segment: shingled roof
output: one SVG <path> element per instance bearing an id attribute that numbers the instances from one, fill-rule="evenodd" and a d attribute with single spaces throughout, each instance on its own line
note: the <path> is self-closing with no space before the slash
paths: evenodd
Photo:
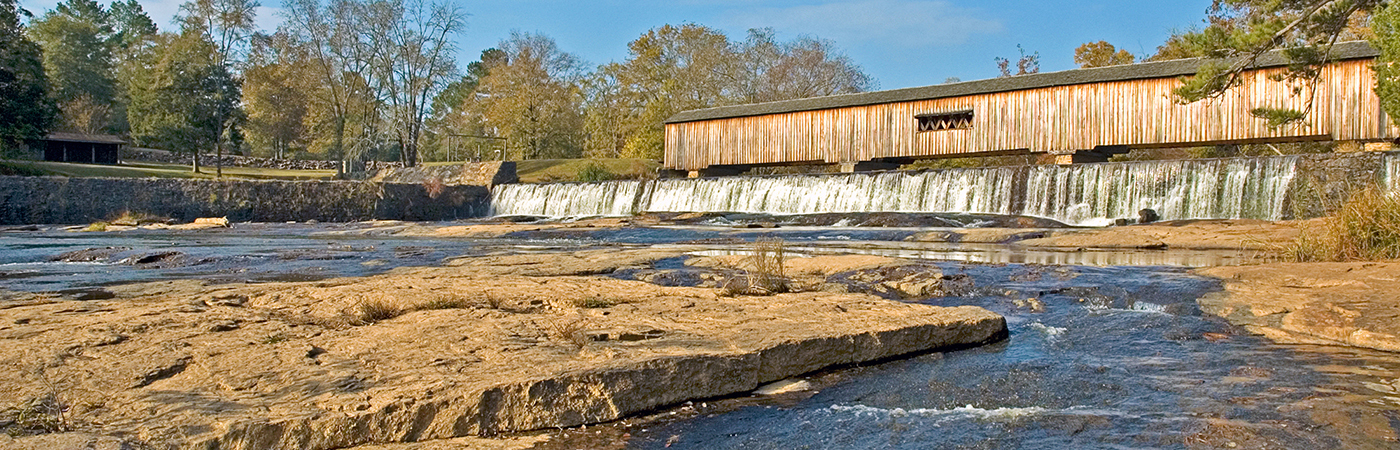
<path id="1" fill-rule="evenodd" d="M 51 132 L 46 136 L 45 140 L 52 141 L 105 144 L 124 144 L 128 142 L 118 136 L 103 134 L 91 134 L 64 132 Z"/>
<path id="2" fill-rule="evenodd" d="M 904 102 L 1082 84 L 1185 76 L 1194 74 L 1208 59 L 1196 58 L 1034 74 L 911 88 L 763 103 L 709 108 L 681 112 L 668 119 L 665 123 L 679 123 L 709 120 Z M 1331 57 L 1334 61 L 1374 58 L 1379 53 L 1364 40 L 1334 44 Z M 1289 63 L 1279 50 L 1260 57 L 1254 68 L 1282 67 Z"/>

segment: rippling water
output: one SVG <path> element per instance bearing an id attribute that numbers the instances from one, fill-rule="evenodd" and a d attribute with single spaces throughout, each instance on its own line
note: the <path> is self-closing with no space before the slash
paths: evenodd
<path id="1" fill-rule="evenodd" d="M 794 254 L 868 253 L 939 260 L 944 273 L 969 275 L 977 287 L 971 295 L 921 300 L 932 305 L 978 305 L 1007 317 L 1011 339 L 985 347 L 935 354 L 808 376 L 818 391 L 777 397 L 699 402 L 689 418 L 624 425 L 626 446 L 639 449 L 950 448 L 984 449 L 1137 448 L 1396 448 L 1400 419 L 1400 358 L 1393 354 L 1332 347 L 1281 346 L 1241 332 L 1217 318 L 1202 315 L 1195 302 L 1200 295 L 1219 289 L 1218 283 L 1166 265 L 1215 264 L 1242 255 L 1148 251 L 1100 252 L 1025 252 L 998 246 L 962 246 L 900 242 L 913 230 L 828 228 L 741 230 L 713 228 L 647 228 L 550 231 L 512 235 L 504 239 L 408 238 L 321 234 L 355 229 L 355 225 L 263 225 L 200 233 L 156 232 L 101 234 L 54 232 L 0 233 L 0 287 L 12 290 L 45 291 L 81 290 L 116 283 L 177 278 L 201 278 L 221 282 L 250 282 L 374 274 L 395 266 L 428 265 L 461 255 L 652 245 L 676 246 L 698 254 L 731 251 L 760 235 L 784 236 Z M 55 263 L 49 258 L 68 251 L 107 246 L 129 247 L 116 258 L 174 250 L 188 256 L 186 265 L 148 268 L 112 263 Z M 586 442 L 578 447 L 608 447 L 608 442 Z"/>
<path id="2" fill-rule="evenodd" d="M 978 296 L 929 299 L 923 303 L 939 305 L 978 305 L 1007 316 L 1011 334 L 1008 342 L 969 350 L 933 354 L 856 369 L 848 373 L 813 377 L 823 389 L 793 404 L 767 404 L 661 425 L 636 433 L 630 448 L 732 448 L 765 449 L 820 448 L 867 449 L 907 448 L 1034 449 L 1093 448 L 1395 448 L 1400 406 L 1393 384 L 1400 375 L 1400 362 L 1395 355 L 1346 349 L 1274 345 L 1258 337 L 1246 336 L 1216 318 L 1202 316 L 1194 301 L 1199 295 L 1218 288 L 1215 281 L 1192 276 L 1180 269 L 968 264 L 944 263 L 945 272 L 970 274 L 981 288 Z M 1044 309 L 1033 308 L 1033 297 Z"/>

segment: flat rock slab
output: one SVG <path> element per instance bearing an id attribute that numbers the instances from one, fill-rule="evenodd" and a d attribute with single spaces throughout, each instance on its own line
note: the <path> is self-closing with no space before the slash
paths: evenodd
<path id="1" fill-rule="evenodd" d="M 752 391 L 765 384 L 825 368 L 998 340 L 1007 335 L 1004 318 L 977 307 L 946 308 L 887 301 L 871 295 L 811 292 L 761 297 L 720 297 L 715 289 L 665 287 L 598 276 L 578 276 L 601 267 L 624 267 L 667 256 L 650 251 L 614 252 L 611 259 L 599 253 L 460 259 L 450 267 L 403 269 L 372 277 L 243 286 L 204 286 L 186 281 L 111 287 L 116 299 L 82 302 L 32 299 L 0 305 L 0 412 L 0 426 L 44 426 L 50 422 L 17 424 L 18 412 L 31 413 L 51 400 L 67 408 L 60 425 L 75 432 L 26 437 L 7 443 L 26 448 L 57 448 L 43 443 L 120 439 L 160 448 L 325 449 L 482 436 L 605 422 L 670 404 Z M 470 448 L 510 448 L 507 444 L 476 440 Z"/>
<path id="2" fill-rule="evenodd" d="M 945 230 L 922 232 L 910 237 L 909 241 L 1003 244 L 1032 248 L 1176 249 L 1205 250 L 1236 249 L 1240 250 L 1277 251 L 1296 241 L 1301 230 L 1317 227 L 1318 220 L 1273 222 L 1244 219 L 1223 219 L 1219 220 L 1186 220 L 1118 227 L 1099 228 L 1045 229 L 988 228 Z"/>
<path id="3" fill-rule="evenodd" d="M 1199 270 L 1201 274 L 1223 279 L 1225 291 L 1206 296 L 1199 301 L 1205 311 L 1225 318 L 1233 323 L 1282 343 L 1341 345 L 1396 352 L 1400 352 L 1400 296 L 1400 262 L 1349 262 L 1345 263 L 1279 263 L 1254 266 L 1221 267 Z"/>

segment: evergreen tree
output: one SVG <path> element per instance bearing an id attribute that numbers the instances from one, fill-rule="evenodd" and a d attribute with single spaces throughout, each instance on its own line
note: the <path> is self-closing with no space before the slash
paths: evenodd
<path id="1" fill-rule="evenodd" d="M 73 131 L 102 132 L 108 128 L 108 114 L 117 97 L 117 88 L 113 75 L 113 56 L 110 39 L 114 35 L 108 12 L 93 0 L 66 0 L 34 22 L 28 32 L 43 48 L 44 65 L 50 86 L 50 95 L 60 106 L 64 127 Z"/>
<path id="2" fill-rule="evenodd" d="M 21 140 L 43 137 L 55 118 L 55 108 L 47 93 L 47 81 L 42 64 L 42 52 L 39 46 L 27 38 L 20 18 L 28 13 L 19 7 L 15 0 L 0 0 L 0 152 L 7 153 L 18 146 Z"/>
<path id="3" fill-rule="evenodd" d="M 179 34 L 163 34 L 155 37 L 154 44 L 138 55 L 138 66 L 131 71 L 128 113 L 132 137 L 138 144 L 197 154 L 202 150 L 213 150 L 226 135 L 223 118 L 235 116 L 240 99 L 238 85 L 221 60 L 216 46 L 200 32 L 187 32 Z"/>
<path id="4" fill-rule="evenodd" d="M 1380 52 L 1373 67 L 1376 75 L 1376 84 L 1375 91 L 1381 101 L 1382 108 L 1395 124 L 1400 124 L 1400 6 L 1392 3 L 1379 9 L 1375 15 L 1372 24 L 1373 36 L 1370 43 Z"/>

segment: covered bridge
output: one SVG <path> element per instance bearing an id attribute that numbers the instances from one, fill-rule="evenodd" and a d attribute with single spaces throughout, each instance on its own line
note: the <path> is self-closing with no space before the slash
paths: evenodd
<path id="1" fill-rule="evenodd" d="M 686 111 L 667 120 L 664 168 L 689 172 L 691 176 L 732 174 L 758 166 L 813 164 L 840 164 L 845 171 L 892 168 L 918 159 L 1036 153 L 1053 154 L 1059 163 L 1103 161 L 1113 154 L 1139 148 L 1325 140 L 1373 141 L 1394 139 L 1397 135 L 1373 90 L 1376 80 L 1370 66 L 1378 52 L 1364 42 L 1346 42 L 1333 46 L 1333 63 L 1323 68 L 1315 90 L 1270 77 L 1286 70 L 1286 60 L 1277 52 L 1265 55 L 1253 70 L 1244 73 L 1241 85 L 1216 98 L 1182 105 L 1172 95 L 1184 76 L 1193 75 L 1205 61 L 1199 58 L 1027 75 L 923 87 Z M 1306 109 L 1310 98 L 1314 103 L 1304 122 L 1275 129 L 1248 112 L 1259 107 Z"/>

